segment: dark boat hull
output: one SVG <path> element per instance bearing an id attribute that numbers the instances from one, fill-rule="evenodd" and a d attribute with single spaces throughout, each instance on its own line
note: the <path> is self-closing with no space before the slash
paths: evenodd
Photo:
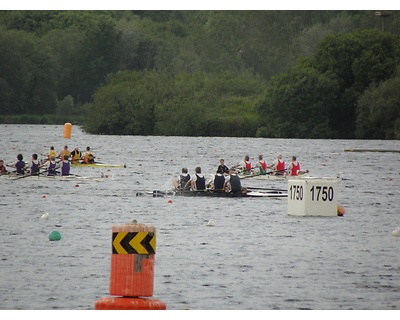
<path id="1" fill-rule="evenodd" d="M 214 197 L 237 198 L 251 198 L 270 197 L 278 198 L 287 197 L 287 191 L 248 191 L 247 193 L 237 192 L 236 193 L 232 192 L 228 192 L 221 190 L 214 190 L 208 189 L 206 190 L 195 191 L 185 190 L 181 190 L 166 192 L 158 190 L 154 190 L 152 193 L 153 197 L 175 196 L 198 197 Z M 137 196 L 139 195 L 137 192 Z"/>

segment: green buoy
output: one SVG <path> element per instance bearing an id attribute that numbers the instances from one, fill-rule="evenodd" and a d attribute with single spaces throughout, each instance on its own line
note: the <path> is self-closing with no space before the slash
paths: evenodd
<path id="1" fill-rule="evenodd" d="M 57 241 L 61 239 L 61 235 L 59 231 L 52 231 L 49 235 L 49 240 L 52 241 Z"/>

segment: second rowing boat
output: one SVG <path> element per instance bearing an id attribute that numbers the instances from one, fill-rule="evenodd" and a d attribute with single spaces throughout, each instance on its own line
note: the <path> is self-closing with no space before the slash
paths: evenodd
<path id="1" fill-rule="evenodd" d="M 2 179 L 7 179 L 16 181 L 17 180 L 31 180 L 50 181 L 48 180 L 55 181 L 96 181 L 101 182 L 106 180 L 107 178 L 103 175 L 99 177 L 80 176 L 76 175 L 61 176 L 59 175 L 51 175 L 47 176 L 47 175 L 40 174 L 41 175 L 1 175 Z"/>
<path id="2" fill-rule="evenodd" d="M 96 163 L 88 163 L 72 162 L 71 165 L 77 167 L 90 167 L 109 168 L 126 168 L 126 164 L 113 164 L 94 162 Z"/>

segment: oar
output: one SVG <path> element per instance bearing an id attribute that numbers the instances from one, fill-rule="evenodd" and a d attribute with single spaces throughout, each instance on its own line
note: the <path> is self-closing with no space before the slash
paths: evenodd
<path id="1" fill-rule="evenodd" d="M 268 175 L 278 172 L 285 171 L 287 171 L 287 169 L 283 169 L 285 170 L 272 170 L 264 173 L 258 174 L 253 174 L 253 175 L 251 174 L 241 177 L 241 179 L 245 179 L 259 176 Z"/>
<path id="2" fill-rule="evenodd" d="M 46 169 L 48 170 L 44 170 L 39 173 L 40 174 L 42 174 L 47 172 L 50 170 Z M 61 173 L 59 171 L 55 171 L 55 175 L 59 175 Z"/>
<path id="3" fill-rule="evenodd" d="M 31 176 L 36 176 L 36 175 L 38 176 L 43 173 L 39 172 L 38 173 L 38 174 L 33 175 L 27 174 L 21 175 L 23 176 L 18 176 L 14 179 L 12 180 L 17 180 L 25 178 Z"/>
<path id="4" fill-rule="evenodd" d="M 12 180 L 18 180 L 29 176 L 31 175 L 20 175 L 22 176 L 18 176 L 14 179 Z"/>
<path id="5" fill-rule="evenodd" d="M 279 191 L 287 191 L 287 189 L 270 188 L 254 187 L 245 187 L 249 190 L 264 190 Z"/>

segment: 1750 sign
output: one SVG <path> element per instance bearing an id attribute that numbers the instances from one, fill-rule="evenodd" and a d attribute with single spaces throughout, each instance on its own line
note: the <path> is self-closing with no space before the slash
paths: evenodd
<path id="1" fill-rule="evenodd" d="M 312 186 L 310 190 L 311 198 L 312 201 L 332 201 L 334 197 L 334 190 L 332 186 Z M 303 200 L 304 195 L 303 186 L 299 185 L 291 185 L 289 189 L 290 196 L 290 200 Z"/>

